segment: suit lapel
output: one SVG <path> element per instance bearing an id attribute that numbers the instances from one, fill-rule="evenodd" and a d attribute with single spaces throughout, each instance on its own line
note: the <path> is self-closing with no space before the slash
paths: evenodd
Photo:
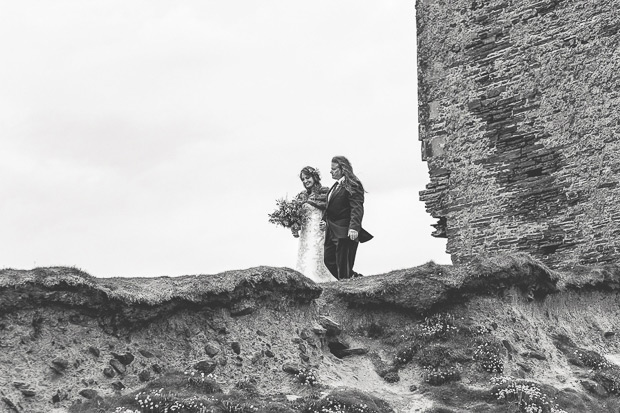
<path id="1" fill-rule="evenodd" d="M 328 195 L 327 206 L 330 203 L 336 191 L 337 185 L 338 187 L 338 182 L 335 182 L 328 193 Z"/>

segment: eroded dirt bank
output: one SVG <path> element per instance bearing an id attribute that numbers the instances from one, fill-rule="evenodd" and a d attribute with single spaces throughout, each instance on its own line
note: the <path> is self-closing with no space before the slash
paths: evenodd
<path id="1" fill-rule="evenodd" d="M 620 271 L 616 267 L 584 268 L 553 272 L 526 256 L 516 255 L 482 261 L 476 266 L 461 268 L 429 264 L 420 267 L 338 283 L 317 286 L 290 269 L 262 267 L 213 275 L 142 279 L 97 279 L 70 268 L 52 268 L 29 271 L 2 270 L 0 279 L 0 412 L 112 412 L 125 395 L 129 401 L 139 391 L 186 372 L 213 374 L 224 393 L 240 390 L 240 383 L 251 383 L 254 397 L 276 400 L 282 411 L 296 411 L 293 402 L 297 397 L 321 397 L 335 389 L 352 388 L 386 402 L 396 412 L 520 412 L 519 400 L 527 399 L 528 390 L 538 389 L 549 401 L 532 399 L 530 405 L 541 404 L 543 411 L 592 412 L 618 411 L 619 371 L 615 364 L 620 358 L 620 298 L 617 291 Z M 303 368 L 317 373 L 318 386 L 302 386 L 293 373 Z"/>

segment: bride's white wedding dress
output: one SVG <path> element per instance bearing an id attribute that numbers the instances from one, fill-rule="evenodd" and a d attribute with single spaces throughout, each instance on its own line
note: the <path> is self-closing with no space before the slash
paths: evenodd
<path id="1" fill-rule="evenodd" d="M 304 203 L 303 207 L 306 215 L 306 219 L 299 233 L 299 243 L 298 256 L 296 270 L 300 272 L 315 282 L 319 283 L 338 281 L 333 277 L 324 264 L 324 238 L 325 232 L 321 230 L 319 226 L 322 216 L 322 211 L 308 203 Z"/>

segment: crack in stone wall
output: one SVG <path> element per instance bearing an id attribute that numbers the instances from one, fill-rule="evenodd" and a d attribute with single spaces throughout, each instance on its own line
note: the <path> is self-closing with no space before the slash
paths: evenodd
<path id="1" fill-rule="evenodd" d="M 419 104 L 419 134 L 423 159 L 428 163 L 430 182 L 420 196 L 430 214 L 438 219 L 433 236 L 447 238 L 447 250 L 455 263 L 466 263 L 479 254 L 518 251 L 528 252 L 552 267 L 620 261 L 620 192 L 618 173 L 620 169 L 620 27 L 620 3 L 616 0 L 458 0 L 444 1 L 417 0 Z"/>

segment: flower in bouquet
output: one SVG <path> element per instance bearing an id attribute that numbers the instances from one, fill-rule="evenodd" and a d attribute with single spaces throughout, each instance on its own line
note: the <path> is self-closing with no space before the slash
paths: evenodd
<path id="1" fill-rule="evenodd" d="M 270 214 L 268 214 L 270 223 L 297 230 L 301 229 L 304 219 L 304 212 L 302 207 L 304 200 L 298 196 L 292 200 L 280 199 L 276 200 L 276 208 L 274 212 Z"/>

